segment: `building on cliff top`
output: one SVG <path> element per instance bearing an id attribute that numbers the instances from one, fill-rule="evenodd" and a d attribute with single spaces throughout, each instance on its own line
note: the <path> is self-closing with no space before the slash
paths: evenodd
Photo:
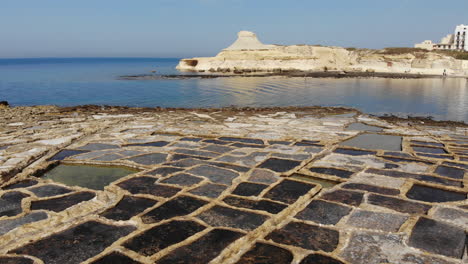
<path id="1" fill-rule="evenodd" d="M 462 25 L 457 26 L 455 30 L 455 34 L 449 34 L 445 37 L 441 39 L 440 43 L 434 43 L 430 40 L 425 40 L 424 42 L 416 44 L 414 47 L 429 50 L 451 50 L 468 51 L 468 25 Z"/>

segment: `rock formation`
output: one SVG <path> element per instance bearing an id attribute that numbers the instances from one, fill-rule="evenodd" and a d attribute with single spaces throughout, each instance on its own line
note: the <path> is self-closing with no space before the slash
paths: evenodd
<path id="1" fill-rule="evenodd" d="M 184 71 L 207 72 L 241 73 L 260 72 L 295 71 L 336 71 L 359 72 L 378 72 L 430 74 L 443 74 L 445 69 L 448 75 L 468 76 L 468 60 L 457 60 L 452 57 L 432 52 L 407 52 L 393 53 L 386 50 L 348 49 L 337 47 L 330 47 L 307 45 L 293 45 L 289 46 L 275 45 L 265 45 L 258 40 L 255 33 L 241 30 L 238 34 L 238 39 L 230 46 L 222 51 L 214 57 L 182 59 L 176 68 Z"/>

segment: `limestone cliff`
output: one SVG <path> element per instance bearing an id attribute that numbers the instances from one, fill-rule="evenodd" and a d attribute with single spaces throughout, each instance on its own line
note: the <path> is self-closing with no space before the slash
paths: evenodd
<path id="1" fill-rule="evenodd" d="M 362 71 L 377 72 L 434 74 L 443 74 L 444 70 L 450 75 L 468 76 L 468 61 L 457 60 L 452 57 L 432 52 L 421 52 L 393 53 L 386 50 L 370 50 L 348 49 L 337 47 L 329 47 L 305 45 L 297 45 L 287 46 L 262 44 L 254 33 L 242 30 L 238 35 L 238 39 L 229 47 L 223 50 L 214 57 L 182 59 L 176 68 L 185 71 L 208 72 L 231 72 L 238 73 L 261 72 L 290 71 L 341 71 L 358 72 Z"/>

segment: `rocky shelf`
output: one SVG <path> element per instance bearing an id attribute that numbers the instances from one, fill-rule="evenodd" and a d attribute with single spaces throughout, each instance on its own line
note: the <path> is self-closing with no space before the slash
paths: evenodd
<path id="1" fill-rule="evenodd" d="M 0 263 L 341 263 L 460 263 L 468 260 L 466 245 L 468 226 L 468 128 L 464 125 L 436 126 L 394 118 L 385 120 L 345 108 L 193 109 L 145 109 L 93 106 L 65 108 L 44 107 L 0 108 Z M 71 176 L 55 172 L 55 177 L 44 177 L 58 166 L 83 165 L 89 167 L 127 167 L 126 172 L 117 178 L 100 183 L 103 188 L 91 188 L 82 181 L 67 181 Z"/>
<path id="2" fill-rule="evenodd" d="M 234 77 L 271 77 L 276 76 L 291 77 L 314 78 L 381 78 L 404 79 L 438 78 L 457 78 L 459 77 L 438 75 L 422 74 L 400 73 L 376 72 L 352 72 L 332 71 L 326 72 L 304 71 L 284 71 L 284 70 L 273 72 L 256 72 L 243 70 L 233 73 L 226 72 L 220 74 L 215 72 L 211 73 L 176 74 L 168 75 L 143 74 L 139 75 L 131 75 L 119 76 L 118 79 L 123 80 L 150 80 L 173 79 L 208 79 Z"/>

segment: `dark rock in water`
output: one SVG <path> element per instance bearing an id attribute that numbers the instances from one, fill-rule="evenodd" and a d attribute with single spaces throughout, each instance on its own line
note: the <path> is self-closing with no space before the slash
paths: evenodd
<path id="1" fill-rule="evenodd" d="M 8 107 L 9 105 L 10 104 L 6 101 L 0 101 L 0 108 L 1 106 Z"/>

